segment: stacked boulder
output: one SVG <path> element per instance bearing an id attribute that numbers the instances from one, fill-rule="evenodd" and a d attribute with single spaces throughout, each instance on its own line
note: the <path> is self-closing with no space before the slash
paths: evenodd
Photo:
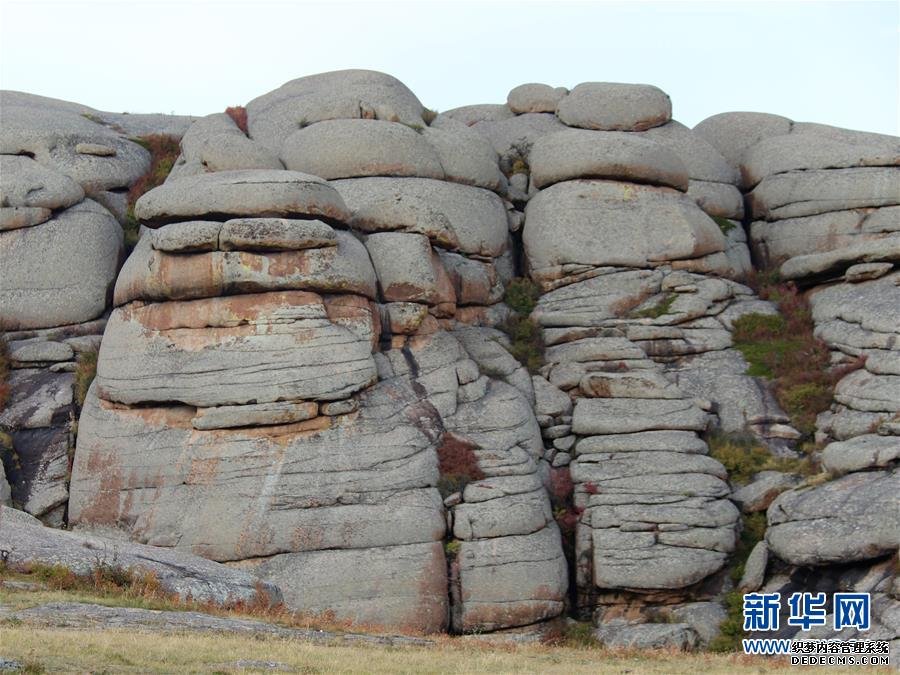
<path id="1" fill-rule="evenodd" d="M 467 122 L 495 145 L 510 175 L 510 193 L 525 219 L 521 234 L 525 270 L 543 292 L 530 318 L 541 326 L 546 347 L 543 384 L 575 403 L 571 414 L 561 405 L 548 418 L 544 438 L 557 472 L 567 465 L 574 483 L 576 612 L 594 615 L 599 637 L 609 644 L 690 646 L 712 639 L 723 614 L 714 600 L 728 586 L 721 571 L 734 547 L 740 513 L 728 499 L 727 471 L 708 452 L 702 435 L 709 429 L 753 432 L 776 448 L 786 448 L 797 435 L 763 384 L 745 375 L 747 364 L 731 346 L 731 324 L 744 313 L 776 311 L 737 281 L 752 269 L 741 225 L 743 206 L 738 173 L 709 143 L 672 119 L 669 98 L 654 86 L 587 83 L 567 92 L 541 85 L 524 85 L 510 92 L 507 106 L 451 111 L 444 116 Z M 545 393 L 544 401 L 559 400 Z"/>
<path id="2" fill-rule="evenodd" d="M 532 626 L 563 613 L 567 582 L 565 561 L 539 470 L 542 451 L 531 380 L 485 325 L 503 318 L 503 270 L 509 267 L 506 183 L 491 147 L 469 129 L 430 130 L 416 97 L 393 77 L 369 71 L 346 71 L 299 79 L 248 104 L 248 135 L 222 116 L 205 117 L 187 132 L 176 169 L 165 184 L 140 199 L 135 210 L 146 229 L 118 279 L 113 310 L 101 350 L 96 381 L 82 414 L 73 478 L 70 520 L 81 528 L 115 527 L 139 542 L 182 549 L 251 570 L 281 587 L 286 605 L 307 613 L 331 612 L 340 619 L 421 630 L 485 631 Z"/>
<path id="3" fill-rule="evenodd" d="M 4 471 L 11 485 L 11 499 L 24 510 L 57 527 L 65 523 L 68 475 L 76 410 L 72 400 L 77 357 L 89 359 L 98 349 L 111 292 L 121 260 L 123 233 L 117 218 L 125 217 L 125 191 L 149 168 L 150 156 L 143 148 L 95 120 L 85 107 L 15 92 L 4 92 L 0 98 L 3 120 L 0 138 L 0 337 L 11 372 L 5 385 L 11 390 L 8 404 L 0 410 L 0 426 Z"/>
<path id="4" fill-rule="evenodd" d="M 718 146 L 741 171 L 752 219 L 751 240 L 760 265 L 779 269 L 781 277 L 807 289 L 816 335 L 831 348 L 833 365 L 851 370 L 836 384 L 832 408 L 819 416 L 816 424 L 822 464 L 833 479 L 820 485 L 784 492 L 769 506 L 766 542 L 759 545 L 759 559 L 768 559 L 768 575 L 764 564 L 749 590 L 790 591 L 802 577 L 804 590 L 826 591 L 843 590 L 873 593 L 874 624 L 866 638 L 899 640 L 900 593 L 891 572 L 900 542 L 900 299 L 900 274 L 895 267 L 900 258 L 900 142 L 897 138 L 787 120 L 778 116 L 753 113 L 724 113 L 701 122 L 696 130 Z M 838 637 L 822 630 L 815 637 Z"/>

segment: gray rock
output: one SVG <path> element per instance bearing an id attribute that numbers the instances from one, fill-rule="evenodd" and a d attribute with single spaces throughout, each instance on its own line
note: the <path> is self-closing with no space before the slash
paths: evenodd
<path id="1" fill-rule="evenodd" d="M 573 432 L 580 435 L 631 433 L 652 430 L 683 430 L 704 431 L 707 424 L 707 414 L 690 401 L 684 400 L 642 399 L 615 399 L 596 398 L 592 399 L 579 399 L 575 405 L 572 426 Z"/>
<path id="2" fill-rule="evenodd" d="M 676 154 L 664 146 L 642 137 L 624 132 L 601 133 L 572 129 L 543 136 L 536 140 L 529 155 L 532 183 L 541 188 L 560 182 L 577 178 L 603 178 L 668 186 L 684 191 L 688 188 L 688 176 L 685 166 Z"/>
<path id="3" fill-rule="evenodd" d="M 67 532 L 44 527 L 37 521 L 7 507 L 0 505 L 0 548 L 10 551 L 8 563 L 15 566 L 30 563 L 49 565 L 61 565 L 80 575 L 88 575 L 100 564 L 104 564 L 154 573 L 164 590 L 200 602 L 208 601 L 223 605 L 254 601 L 262 591 L 273 604 L 281 601 L 281 593 L 276 586 L 258 580 L 250 574 L 190 554 L 79 532 Z"/>
<path id="4" fill-rule="evenodd" d="M 838 135 L 826 131 L 818 132 L 810 130 L 805 133 L 791 133 L 791 135 L 764 139 L 749 149 L 742 158 L 741 167 L 745 185 L 752 188 L 766 177 L 798 170 L 834 169 L 860 167 L 884 167 L 900 165 L 900 144 L 895 137 L 883 136 L 875 142 L 876 135 L 844 130 Z"/>
<path id="5" fill-rule="evenodd" d="M 223 224 L 219 236 L 219 249 L 224 250 L 259 250 L 263 251 L 298 250 L 336 246 L 337 240 L 334 230 L 324 222 L 317 220 L 299 220 L 267 218 L 242 218 L 227 221 Z"/>
<path id="6" fill-rule="evenodd" d="M 374 176 L 413 176 L 442 179 L 444 174 L 438 155 L 423 135 L 404 125 L 369 119 L 336 119 L 316 123 L 298 130 L 285 139 L 280 155 L 287 169 L 332 179 Z"/>
<path id="7" fill-rule="evenodd" d="M 867 434 L 846 441 L 829 443 L 822 452 L 822 462 L 826 470 L 838 473 L 846 473 L 876 468 L 888 468 L 893 463 L 900 459 L 900 441 L 896 437 Z"/>
<path id="8" fill-rule="evenodd" d="M 421 133 L 437 154 L 446 180 L 484 188 L 499 192 L 506 192 L 507 180 L 498 167 L 499 158 L 496 151 L 483 136 L 462 123 L 448 120 L 438 128 L 425 128 Z"/>
<path id="9" fill-rule="evenodd" d="M 597 640 L 606 647 L 616 649 L 673 649 L 679 651 L 690 651 L 698 647 L 699 639 L 696 631 L 688 623 L 670 623 L 662 624 L 647 623 L 630 625 L 602 625 L 593 632 Z"/>
<path id="10" fill-rule="evenodd" d="M 152 249 L 168 252 L 201 252 L 218 250 L 219 244 L 219 235 L 223 223 L 215 221 L 188 221 L 169 224 L 147 232 Z"/>
<path id="11" fill-rule="evenodd" d="M 347 399 L 342 401 L 334 401 L 320 404 L 320 414 L 327 416 L 336 416 L 348 414 L 356 411 L 359 406 L 358 400 L 354 399 Z"/>
<path id="12" fill-rule="evenodd" d="M 534 534 L 462 542 L 458 554 L 458 601 L 453 606 L 452 626 L 458 631 L 490 630 L 527 625 L 559 615 L 563 611 L 567 584 L 567 566 L 562 551 L 559 530 L 554 522 Z"/>
<path id="13" fill-rule="evenodd" d="M 466 352 L 477 364 L 482 373 L 503 380 L 521 392 L 529 402 L 534 401 L 535 395 L 531 375 L 510 353 L 504 345 L 508 344 L 508 339 L 499 329 L 468 327 L 454 330 L 453 334 L 463 346 Z"/>
<path id="14" fill-rule="evenodd" d="M 431 126 L 438 126 L 447 119 L 458 121 L 470 127 L 480 122 L 495 122 L 512 118 L 516 116 L 506 104 L 474 104 L 455 108 L 442 112 Z"/>
<path id="15" fill-rule="evenodd" d="M 398 646 L 430 646 L 432 641 L 414 637 L 332 632 L 315 629 L 288 628 L 281 625 L 256 620 L 221 616 L 189 611 L 170 611 L 152 610 L 134 607 L 112 607 L 87 603 L 54 602 L 32 607 L 9 614 L 9 618 L 31 625 L 87 630 L 152 630 L 160 632 L 237 634 L 243 636 L 276 636 L 287 640 L 331 644 Z M 240 669 L 281 669 L 276 662 L 244 659 L 231 664 Z"/>
<path id="16" fill-rule="evenodd" d="M 182 157 L 175 169 L 178 177 L 206 172 L 213 172 L 256 169 L 267 170 L 272 169 L 279 170 L 285 168 L 276 155 L 260 144 L 247 137 L 237 126 L 229 115 L 222 113 L 216 113 L 199 119 L 188 128 L 181 140 Z"/>
<path id="17" fill-rule="evenodd" d="M 775 136 L 782 136 L 790 133 L 792 126 L 791 120 L 781 116 L 766 113 L 748 112 L 727 112 L 714 115 L 698 123 L 693 130 L 705 139 L 721 153 L 732 166 L 739 167 L 746 150 L 764 139 Z"/>
<path id="18" fill-rule="evenodd" d="M 434 305 L 444 302 L 455 302 L 456 298 L 449 279 L 437 255 L 432 252 L 428 237 L 419 234 L 386 232 L 367 235 L 365 244 L 373 263 L 383 299 L 390 302 L 421 302 Z"/>
<path id="19" fill-rule="evenodd" d="M 7 383 L 10 387 L 11 395 L 0 415 L 0 426 L 10 429 L 35 429 L 52 426 L 66 420 L 73 400 L 73 375 L 66 373 L 55 374 L 42 369 L 14 369 L 8 376 Z"/>
<path id="20" fill-rule="evenodd" d="M 577 455 L 629 452 L 656 451 L 668 451 L 692 454 L 707 454 L 707 446 L 695 433 L 687 431 L 664 431 L 659 430 L 635 433 L 619 434 L 604 436 L 592 436 L 581 438 L 577 444 Z"/>
<path id="21" fill-rule="evenodd" d="M 650 370 L 621 373 L 607 372 L 595 372 L 589 373 L 582 378 L 579 387 L 583 395 L 590 398 L 627 398 L 650 399 L 680 399 L 685 396 L 680 390 L 660 373 Z"/>
<path id="22" fill-rule="evenodd" d="M 276 402 L 235 406 L 221 406 L 198 409 L 197 414 L 191 421 L 192 425 L 195 429 L 204 430 L 232 428 L 248 426 L 261 426 L 287 424 L 306 421 L 317 416 L 318 412 L 318 404 L 314 402 Z"/>
<path id="23" fill-rule="evenodd" d="M 206 298 L 229 294 L 301 289 L 327 293 L 353 293 L 374 299 L 376 295 L 376 278 L 367 252 L 362 243 L 349 232 L 335 231 L 337 246 L 295 251 L 255 252 L 235 251 L 192 254 L 170 253 L 152 250 L 149 237 L 141 238 L 119 274 L 114 295 L 114 305 L 122 305 L 133 300 L 157 300 Z"/>
<path id="24" fill-rule="evenodd" d="M 698 635 L 701 645 L 708 645 L 714 638 L 720 634 L 720 627 L 727 617 L 726 609 L 717 602 L 691 602 L 675 608 L 669 613 L 676 623 L 683 623 L 689 625 Z"/>
<path id="25" fill-rule="evenodd" d="M 545 352 L 546 361 L 550 363 L 614 361 L 644 358 L 644 353 L 636 344 L 624 337 L 586 337 L 550 347 Z"/>
<path id="26" fill-rule="evenodd" d="M 555 88 L 545 84 L 533 83 L 519 85 L 511 90 L 507 96 L 507 106 L 513 112 L 518 114 L 525 113 L 554 113 L 560 100 L 565 97 L 568 92 L 567 88 L 561 87 Z"/>
<path id="27" fill-rule="evenodd" d="M 571 414 L 573 407 L 572 401 L 568 394 L 562 391 L 540 376 L 532 376 L 532 380 L 535 396 L 535 402 L 534 409 L 536 415 L 547 415 L 553 417 L 557 417 Z"/>
<path id="28" fill-rule="evenodd" d="M 895 471 L 874 471 L 851 474 L 812 488 L 793 490 L 781 494 L 769 507 L 766 540 L 771 551 L 785 562 L 797 565 L 818 565 L 866 560 L 896 551 L 900 529 L 900 479 Z"/>
<path id="29" fill-rule="evenodd" d="M 766 510 L 778 495 L 797 486 L 801 478 L 795 474 L 790 474 L 777 471 L 762 471 L 754 476 L 752 482 L 734 491 L 731 498 L 741 509 L 745 513 L 752 513 Z"/>
<path id="30" fill-rule="evenodd" d="M 201 219 L 205 217 L 289 217 L 303 215 L 345 222 L 349 220 L 349 213 L 337 192 L 321 178 L 291 171 L 227 171 L 191 176 L 167 183 L 152 190 L 141 197 L 135 206 L 135 215 L 142 221 L 156 225 L 180 220 Z"/>
<path id="31" fill-rule="evenodd" d="M 689 184 L 687 194 L 708 215 L 729 219 L 742 220 L 744 213 L 743 196 L 738 188 L 731 184 L 702 181 L 692 179 Z M 740 222 L 731 223 L 735 228 L 742 229 Z"/>
<path id="32" fill-rule="evenodd" d="M 39 328 L 84 322 L 98 317 L 106 307 L 109 290 L 115 278 L 123 239 L 122 229 L 109 212 L 94 201 L 85 200 L 44 223 L 32 227 L 0 232 L 0 268 L 4 269 L 0 281 L 0 330 L 15 330 Z"/>
<path id="33" fill-rule="evenodd" d="M 599 82 L 590 82 L 577 85 L 557 106 L 557 115 L 566 125 L 590 129 L 607 130 L 640 131 L 664 124 L 671 119 L 671 102 L 668 96 L 658 88 L 648 85 Z"/>
<path id="34" fill-rule="evenodd" d="M 11 488 L 6 478 L 5 469 L 1 461 L 0 464 L 0 506 L 10 506 L 12 501 L 12 495 Z"/>
<path id="35" fill-rule="evenodd" d="M 781 276 L 786 279 L 796 279 L 839 274 L 856 263 L 886 261 L 891 264 L 880 274 L 876 274 L 874 278 L 881 276 L 889 270 L 893 263 L 900 262 L 900 234 L 868 241 L 860 241 L 836 250 L 798 256 L 790 259 L 783 263 L 780 269 Z"/>
<path id="36" fill-rule="evenodd" d="M 4 207 L 40 207 L 52 210 L 66 208 L 80 202 L 84 197 L 84 191 L 80 185 L 68 176 L 46 167 L 26 156 L 0 155 L 0 200 Z"/>
<path id="37" fill-rule="evenodd" d="M 27 366 L 32 363 L 46 363 L 73 360 L 74 354 L 72 347 L 62 342 L 48 341 L 38 338 L 26 339 L 28 340 L 11 341 L 8 346 L 10 359 L 14 364 Z"/>
<path id="38" fill-rule="evenodd" d="M 370 343 L 348 329 L 330 321 L 321 297 L 304 291 L 234 296 L 193 301 L 118 307 L 111 315 L 100 352 L 96 380 L 100 397 L 127 404 L 158 402 L 180 402 L 204 407 L 289 400 L 339 400 L 371 384 L 376 377 Z"/>
<path id="39" fill-rule="evenodd" d="M 765 578 L 765 574 L 768 562 L 768 547 L 765 541 L 760 541 L 752 549 L 745 563 L 744 573 L 739 582 L 737 588 L 744 593 L 750 593 L 758 591 L 763 585 Z"/>
<path id="40" fill-rule="evenodd" d="M 439 433 L 434 407 L 417 399 L 408 382 L 397 379 L 370 387 L 361 397 L 359 414 L 321 418 L 273 429 L 254 428 L 202 431 L 191 428 L 194 408 L 179 406 L 127 408 L 99 400 L 91 391 L 82 413 L 72 475 L 69 522 L 80 527 L 120 526 L 132 538 L 152 545 L 169 546 L 223 561 L 329 549 L 363 549 L 436 542 L 444 537 L 445 524 L 440 496 L 434 486 L 439 478 L 434 443 Z M 135 499 L 125 499 L 133 484 L 155 486 Z M 218 525 L 210 531 L 211 517 Z M 236 495 L 255 495 L 251 500 Z"/>
<path id="41" fill-rule="evenodd" d="M 523 239 L 532 277 L 540 281 L 558 278 L 561 266 L 569 264 L 647 267 L 653 262 L 692 258 L 724 250 L 725 240 L 717 225 L 688 198 L 670 189 L 602 181 L 572 181 L 558 184 L 542 191 L 528 203 Z"/>
<path id="42" fill-rule="evenodd" d="M 471 503 L 461 503 L 453 509 L 453 536 L 461 540 L 469 540 L 530 534 L 539 531 L 553 521 L 553 513 L 547 496 L 543 488 L 534 491 L 501 496 L 494 499 Z"/>
<path id="43" fill-rule="evenodd" d="M 0 209 L 0 231 L 30 227 L 45 222 L 51 218 L 52 212 L 50 209 L 41 207 L 10 207 L 2 206 Z"/>
<path id="44" fill-rule="evenodd" d="M 476 122 L 471 128 L 486 137 L 500 157 L 500 168 L 509 175 L 527 169 L 527 159 L 533 143 L 542 136 L 566 129 L 565 125 L 553 114 L 541 113 L 528 113 L 501 120 Z"/>
<path id="45" fill-rule="evenodd" d="M 673 152 L 683 162 L 691 181 L 704 181 L 735 186 L 739 183 L 739 174 L 713 145 L 708 142 L 704 137 L 678 122 L 673 120 L 665 124 L 644 131 L 640 136 L 649 139 Z"/>
<path id="46" fill-rule="evenodd" d="M 850 283 L 854 283 L 876 279 L 890 272 L 894 265 L 888 262 L 874 262 L 870 263 L 861 263 L 855 264 L 847 268 L 844 276 L 844 280 Z"/>
<path id="47" fill-rule="evenodd" d="M 439 258 L 449 277 L 455 291 L 457 303 L 463 305 L 488 305 L 500 302 L 503 298 L 504 288 L 498 277 L 495 267 L 491 264 L 471 259 L 459 254 L 439 251 Z"/>
<path id="48" fill-rule="evenodd" d="M 507 238 L 507 224 L 505 208 L 500 198 L 486 190 L 439 181 L 411 178 L 404 179 L 368 178 L 364 179 L 335 181 L 333 184 L 353 214 L 351 222 L 354 228 L 367 232 L 397 230 L 427 235 L 436 245 L 463 253 L 495 257 L 505 249 Z"/>
<path id="49" fill-rule="evenodd" d="M 868 167 L 862 168 L 799 171 L 773 175 L 762 180 L 748 195 L 748 201 L 753 217 L 771 220 L 800 217 L 841 210 L 890 206 L 900 204 L 900 171 L 895 168 Z"/>
<path id="50" fill-rule="evenodd" d="M 815 332 L 817 336 L 832 344 L 847 344 L 861 348 L 896 349 L 897 336 L 900 332 L 900 316 L 896 311 L 900 297 L 900 286 L 895 281 L 900 278 L 900 272 L 894 272 L 878 279 L 859 283 L 824 286 L 813 289 L 809 296 L 816 328 Z"/>
<path id="51" fill-rule="evenodd" d="M 413 125 L 423 125 L 423 106 L 416 97 L 402 82 L 387 74 L 374 71 L 357 69 L 327 72 L 291 80 L 277 89 L 254 99 L 246 105 L 250 137 L 259 142 L 275 154 L 279 154 L 285 139 L 300 127 L 325 120 L 342 119 L 374 119 Z"/>
<path id="52" fill-rule="evenodd" d="M 286 605 L 300 612 L 312 614 L 333 613 L 336 619 L 369 625 L 388 626 L 425 633 L 441 632 L 447 627 L 448 605 L 445 556 L 441 543 L 437 541 L 387 547 L 344 550 L 324 550 L 281 554 L 260 561 L 254 572 L 261 577 L 275 583 L 281 588 Z"/>
<path id="53" fill-rule="evenodd" d="M 72 178 L 90 196 L 98 196 L 104 191 L 127 188 L 150 168 L 150 155 L 145 149 L 110 129 L 89 119 L 90 113 L 83 113 L 30 102 L 19 101 L 11 105 L 3 104 L 4 125 L 0 133 L 0 155 L 29 155 L 42 165 Z M 77 151 L 79 146 L 90 151 L 86 153 Z M 97 151 L 104 147 L 103 156 Z"/>

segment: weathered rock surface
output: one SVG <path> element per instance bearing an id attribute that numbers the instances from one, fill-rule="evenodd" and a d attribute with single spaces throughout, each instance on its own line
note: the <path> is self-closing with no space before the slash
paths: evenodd
<path id="1" fill-rule="evenodd" d="M 686 623 L 674 623 L 656 624 L 649 623 L 629 625 L 604 625 L 597 629 L 594 634 L 597 640 L 606 647 L 624 649 L 672 649 L 684 651 L 690 651 L 698 646 L 698 636 L 695 630 Z"/>
<path id="2" fill-rule="evenodd" d="M 529 157 L 532 183 L 540 189 L 559 182 L 579 178 L 602 178 L 668 186 L 684 191 L 689 187 L 687 171 L 677 155 L 663 146 L 636 135 L 623 132 L 598 133 L 580 130 L 568 130 L 541 137 L 533 144 Z"/>
<path id="3" fill-rule="evenodd" d="M 345 398 L 371 384 L 376 376 L 370 343 L 349 330 L 330 321 L 322 297 L 310 293 L 285 292 L 116 308 L 110 318 L 100 353 L 97 378 L 98 394 L 107 400 L 128 404 L 171 401 L 204 407 L 289 400 L 331 400 Z"/>
<path id="4" fill-rule="evenodd" d="M 123 237 L 121 228 L 112 215 L 96 202 L 85 200 L 63 211 L 47 222 L 31 227 L 0 232 L 0 269 L 0 330 L 16 330 L 49 327 L 88 321 L 101 315 L 106 307 L 109 291 L 115 279 Z"/>
<path id="5" fill-rule="evenodd" d="M 693 258 L 724 250 L 724 239 L 720 230 L 691 200 L 672 190 L 612 182 L 578 180 L 558 184 L 548 188 L 528 202 L 523 240 L 532 275 L 538 280 L 555 278 L 561 265 L 572 264 L 597 266 L 610 265 L 645 267 L 650 263 L 685 258 Z"/>
<path id="6" fill-rule="evenodd" d="M 518 114 L 527 113 L 555 113 L 558 102 L 568 94 L 567 88 L 559 87 L 555 88 L 545 84 L 529 83 L 514 87 L 507 96 L 507 106 L 513 112 Z"/>
<path id="7" fill-rule="evenodd" d="M 347 221 L 349 214 L 338 194 L 321 178 L 296 172 L 270 171 L 225 171 L 186 177 L 163 184 L 141 197 L 135 207 L 135 214 L 143 223 L 160 225 L 180 220 L 203 219 L 223 220 L 232 217 L 283 217 L 302 216 Z"/>
<path id="8" fill-rule="evenodd" d="M 821 565 L 871 559 L 897 550 L 900 527 L 900 478 L 895 471 L 875 471 L 850 474 L 817 487 L 785 492 L 773 502 L 768 511 L 769 527 L 765 536 L 770 550 L 783 560 L 796 565 Z"/>
<path id="9" fill-rule="evenodd" d="M 259 580 L 252 575 L 197 556 L 167 548 L 158 548 L 116 539 L 78 532 L 66 532 L 45 527 L 30 515 L 0 505 L 0 548 L 10 551 L 8 564 L 16 566 L 31 563 L 50 565 L 63 565 L 77 574 L 88 575 L 100 564 L 129 568 L 136 572 L 152 572 L 166 591 L 201 602 L 208 601 L 223 605 L 254 601 L 261 591 L 273 605 L 281 600 L 281 593 L 277 586 Z"/>
<path id="10" fill-rule="evenodd" d="M 640 131 L 664 124 L 671 119 L 671 102 L 668 96 L 658 88 L 649 85 L 595 82 L 579 84 L 560 101 L 557 107 L 557 115 L 566 125 L 588 129 L 607 130 Z"/>

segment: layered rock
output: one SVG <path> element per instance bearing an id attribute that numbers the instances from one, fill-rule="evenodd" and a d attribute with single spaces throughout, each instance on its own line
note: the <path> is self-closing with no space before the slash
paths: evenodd
<path id="1" fill-rule="evenodd" d="M 149 168 L 150 157 L 141 146 L 129 140 L 116 124 L 88 107 L 17 92 L 3 92 L 0 98 L 3 121 L 0 140 L 0 328 L 0 342 L 12 368 L 8 381 L 10 399 L 0 413 L 0 438 L 5 478 L 10 484 L 9 498 L 19 507 L 53 525 L 64 526 L 68 492 L 67 483 L 78 406 L 73 391 L 78 361 L 85 361 L 85 373 L 98 348 L 123 247 L 123 233 L 119 223 L 125 213 L 125 191 Z"/>
<path id="2" fill-rule="evenodd" d="M 249 132 L 242 141 L 222 116 L 202 119 L 185 136 L 182 159 L 165 183 L 138 200 L 135 211 L 146 227 L 119 277 L 94 383 L 82 414 L 73 474 L 69 521 L 80 529 L 117 528 L 134 541 L 183 550 L 248 570 L 280 586 L 287 606 L 308 613 L 329 612 L 342 619 L 426 631 L 485 631 L 537 625 L 563 612 L 568 570 L 539 469 L 543 455 L 530 378 L 482 325 L 503 319 L 503 282 L 509 268 L 506 182 L 492 148 L 469 128 L 426 128 L 421 103 L 392 77 L 364 71 L 348 71 L 298 80 L 248 104 Z M 210 532 L 210 518 L 231 524 Z M 461 455 L 469 474 L 455 473 Z"/>
<path id="3" fill-rule="evenodd" d="M 723 151 L 741 174 L 751 213 L 751 241 L 762 266 L 778 267 L 781 275 L 807 290 L 817 337 L 832 350 L 832 363 L 848 371 L 835 386 L 833 406 L 817 418 L 817 437 L 828 482 L 785 490 L 768 507 L 767 543 L 770 556 L 757 577 L 764 590 L 786 590 L 789 578 L 806 578 L 804 590 L 839 588 L 873 593 L 873 626 L 878 637 L 896 640 L 898 603 L 884 572 L 900 545 L 897 456 L 900 440 L 898 379 L 900 367 L 898 308 L 900 304 L 897 239 L 900 178 L 900 143 L 897 138 L 748 113 L 725 113 L 704 121 L 695 129 Z"/>

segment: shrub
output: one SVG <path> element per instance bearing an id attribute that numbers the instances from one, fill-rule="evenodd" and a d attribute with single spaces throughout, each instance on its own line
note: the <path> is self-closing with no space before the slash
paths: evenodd
<path id="1" fill-rule="evenodd" d="M 0 412 L 4 411 L 8 402 L 11 391 L 11 387 L 8 381 L 10 367 L 10 363 L 8 351 L 8 347 L 4 339 L 0 339 Z"/>
<path id="2" fill-rule="evenodd" d="M 74 383 L 75 389 L 75 396 L 78 408 L 82 407 L 89 388 L 96 375 L 98 353 L 95 351 L 81 352 L 76 359 L 76 366 Z"/>
<path id="3" fill-rule="evenodd" d="M 245 135 L 248 134 L 248 123 L 247 112 L 245 108 L 241 106 L 234 106 L 232 107 L 227 107 L 225 113 L 233 120 L 236 125 Z"/>
<path id="4" fill-rule="evenodd" d="M 180 153 L 180 143 L 178 138 L 170 135 L 154 134 L 131 139 L 150 152 L 151 156 L 151 165 L 147 172 L 134 183 L 128 191 L 126 221 L 124 226 L 126 247 L 130 250 L 138 240 L 139 223 L 134 214 L 134 206 L 136 202 L 142 195 L 163 183 L 171 171 Z"/>
<path id="5" fill-rule="evenodd" d="M 479 466 L 477 457 L 474 450 L 478 447 L 471 442 L 458 437 L 451 433 L 444 433 L 441 444 L 437 449 L 440 478 L 437 487 L 444 498 L 456 492 L 461 492 L 470 481 L 484 479 L 485 475 Z"/>
<path id="6" fill-rule="evenodd" d="M 507 285 L 504 296 L 504 301 L 515 313 L 525 316 L 530 315 L 534 309 L 541 294 L 539 285 L 530 279 L 523 277 L 517 277 L 509 281 Z"/>
<path id="7" fill-rule="evenodd" d="M 502 330 L 509 336 L 511 343 L 507 348 L 514 358 L 522 364 L 531 374 L 536 374 L 544 363 L 544 347 L 542 329 L 529 318 L 518 315 L 511 315 L 501 326 Z"/>
<path id="8" fill-rule="evenodd" d="M 435 110 L 428 108 L 424 108 L 422 113 L 422 117 L 426 124 L 429 125 L 434 121 L 438 114 Z"/>
<path id="9" fill-rule="evenodd" d="M 712 434 L 708 440 L 709 455 L 723 464 L 728 472 L 730 481 L 735 485 L 744 485 L 750 482 L 753 476 L 760 471 L 771 470 L 808 475 L 814 472 L 815 466 L 810 457 L 790 458 L 780 458 L 773 455 L 750 435 L 732 434 Z"/>

